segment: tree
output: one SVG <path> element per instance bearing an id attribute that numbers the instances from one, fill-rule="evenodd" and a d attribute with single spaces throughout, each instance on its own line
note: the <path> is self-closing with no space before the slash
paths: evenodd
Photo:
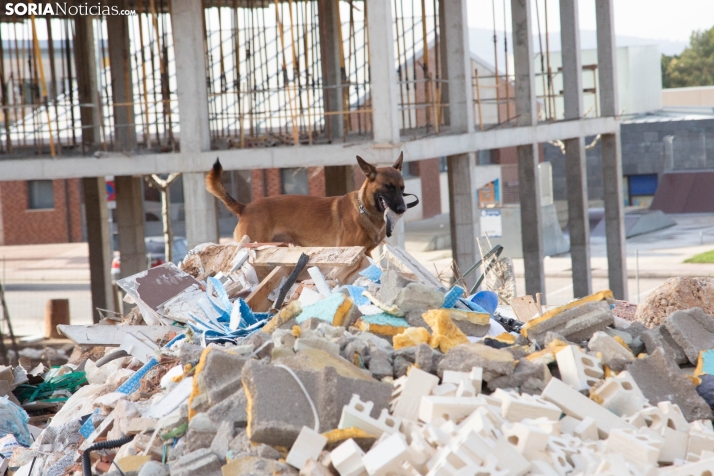
<path id="1" fill-rule="evenodd" d="M 690 38 L 690 45 L 679 55 L 670 56 L 662 54 L 662 82 L 664 88 L 670 88 L 696 86 L 705 86 L 714 85 L 714 27 L 705 31 L 694 31 Z"/>

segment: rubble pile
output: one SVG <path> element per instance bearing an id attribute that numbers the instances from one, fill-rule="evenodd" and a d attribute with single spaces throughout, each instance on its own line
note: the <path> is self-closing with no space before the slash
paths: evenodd
<path id="1" fill-rule="evenodd" d="M 673 311 L 652 328 L 619 317 L 612 309 L 630 309 L 605 290 L 559 307 L 544 306 L 529 296 L 504 304 L 493 291 L 484 291 L 468 297 L 460 286 L 446 287 L 402 249 L 388 246 L 379 264 L 366 257 L 362 248 L 304 248 L 244 241 L 227 246 L 205 244 L 193 250 L 178 267 L 169 263 L 118 281 L 134 309 L 121 321 L 105 320 L 95 326 L 59 326 L 59 331 L 78 344 L 66 365 L 26 372 L 22 366 L 0 372 L 0 390 L 14 391 L 0 401 L 0 474 L 43 475 L 84 474 L 202 476 L 263 475 L 481 475 L 502 476 L 541 475 L 710 475 L 714 464 L 714 433 L 711 408 L 714 396 L 714 319 L 700 308 Z"/>

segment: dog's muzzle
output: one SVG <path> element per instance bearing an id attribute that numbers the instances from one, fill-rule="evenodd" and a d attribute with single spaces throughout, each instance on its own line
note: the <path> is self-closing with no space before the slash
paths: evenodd
<path id="1" fill-rule="evenodd" d="M 394 227 L 403 214 L 398 214 L 389 208 L 385 209 L 386 235 L 387 237 L 391 237 Z M 404 193 L 403 196 L 404 197 L 410 196 L 415 198 L 411 203 L 406 204 L 406 208 L 409 209 L 414 207 L 419 204 L 419 200 L 417 196 L 413 194 L 408 194 Z"/>

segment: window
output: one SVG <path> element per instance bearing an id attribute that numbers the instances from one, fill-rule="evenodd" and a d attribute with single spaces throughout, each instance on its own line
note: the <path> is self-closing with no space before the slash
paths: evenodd
<path id="1" fill-rule="evenodd" d="M 448 170 L 448 166 L 447 157 L 441 157 L 439 158 L 440 162 L 440 172 L 447 172 Z"/>
<path id="2" fill-rule="evenodd" d="M 36 180 L 34 181 L 28 181 L 28 209 L 54 209 L 54 199 L 53 180 Z"/>
<path id="3" fill-rule="evenodd" d="M 281 169 L 281 190 L 283 194 L 299 194 L 308 195 L 309 193 L 308 175 L 307 168 L 301 167 L 303 168 L 287 168 Z"/>

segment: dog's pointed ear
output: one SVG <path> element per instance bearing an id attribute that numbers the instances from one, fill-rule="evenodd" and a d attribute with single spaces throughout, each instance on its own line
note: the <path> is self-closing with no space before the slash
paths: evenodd
<path id="1" fill-rule="evenodd" d="M 367 178 L 370 181 L 375 179 L 377 174 L 377 169 L 374 165 L 370 164 L 363 159 L 359 156 L 355 156 L 360 167 Z"/>
<path id="2" fill-rule="evenodd" d="M 393 165 L 393 169 L 394 168 L 401 172 L 402 171 L 403 159 L 403 150 L 400 154 L 399 158 L 397 160 Z"/>

